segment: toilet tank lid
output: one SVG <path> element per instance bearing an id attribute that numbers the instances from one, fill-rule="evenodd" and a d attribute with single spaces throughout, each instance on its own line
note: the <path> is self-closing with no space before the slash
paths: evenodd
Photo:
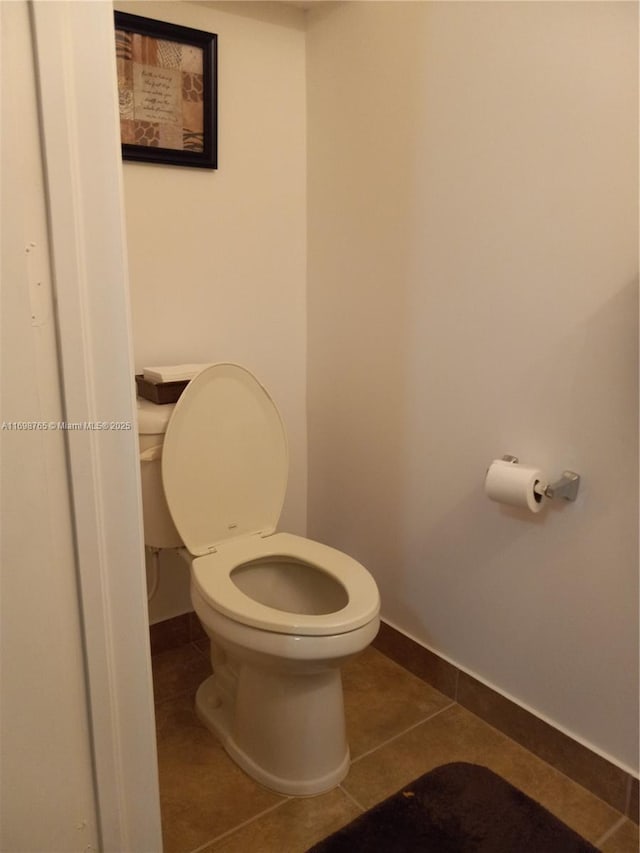
<path id="1" fill-rule="evenodd" d="M 162 435 L 166 432 L 167 426 L 176 404 L 157 404 L 141 398 L 137 398 L 137 426 L 139 435 Z"/>

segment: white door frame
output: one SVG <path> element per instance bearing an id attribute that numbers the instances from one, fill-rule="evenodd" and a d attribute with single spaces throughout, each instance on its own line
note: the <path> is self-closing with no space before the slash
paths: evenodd
<path id="1" fill-rule="evenodd" d="M 95 426 L 66 432 L 86 665 L 86 673 L 101 850 L 116 853 L 159 853 L 162 848 L 141 513 L 129 303 L 112 4 L 106 0 L 95 2 L 31 2 L 52 257 L 65 421 Z M 132 424 L 129 430 L 95 428 L 100 423 Z"/>

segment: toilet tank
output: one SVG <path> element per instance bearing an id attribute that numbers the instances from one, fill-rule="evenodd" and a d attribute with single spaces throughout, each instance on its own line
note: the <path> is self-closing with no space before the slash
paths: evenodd
<path id="1" fill-rule="evenodd" d="M 161 456 L 165 433 L 175 405 L 171 404 L 159 405 L 138 397 L 137 402 L 138 429 L 140 456 L 144 533 L 145 544 L 152 547 L 161 548 L 183 547 L 183 543 L 171 518 L 164 494 L 161 472 Z"/>

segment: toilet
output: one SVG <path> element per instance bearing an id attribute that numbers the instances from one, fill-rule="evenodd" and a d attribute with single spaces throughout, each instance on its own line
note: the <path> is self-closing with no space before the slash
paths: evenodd
<path id="1" fill-rule="evenodd" d="M 227 363 L 208 366 L 191 381 L 175 405 L 158 406 L 139 399 L 139 417 L 145 541 L 151 547 L 187 546 L 183 552 L 191 568 L 191 601 L 211 644 L 212 675 L 199 686 L 195 707 L 202 722 L 217 736 L 232 759 L 252 777 L 273 791 L 292 796 L 310 796 L 330 790 L 346 776 L 350 761 L 342 694 L 341 665 L 369 645 L 378 632 L 380 599 L 375 580 L 361 564 L 338 550 L 294 534 L 275 532 L 287 487 L 288 455 L 284 425 L 270 394 L 246 368 Z"/>

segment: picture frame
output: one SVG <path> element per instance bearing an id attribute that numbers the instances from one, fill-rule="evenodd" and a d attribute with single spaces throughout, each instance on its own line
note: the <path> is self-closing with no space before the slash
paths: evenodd
<path id="1" fill-rule="evenodd" d="M 125 160 L 213 169 L 217 169 L 217 34 L 115 11 L 114 15 L 122 155 Z"/>

